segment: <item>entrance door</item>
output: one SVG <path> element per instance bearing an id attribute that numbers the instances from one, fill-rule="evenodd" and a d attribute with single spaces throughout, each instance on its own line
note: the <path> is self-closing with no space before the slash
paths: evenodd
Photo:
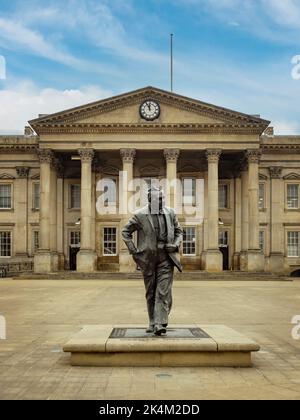
<path id="1" fill-rule="evenodd" d="M 73 230 L 75 231 L 70 231 L 69 235 L 69 267 L 71 271 L 76 271 L 77 266 L 76 262 L 76 258 L 77 254 L 80 249 L 80 231 L 78 230 Z"/>
<path id="2" fill-rule="evenodd" d="M 80 248 L 78 247 L 70 246 L 69 249 L 69 261 L 70 267 L 69 267 L 71 271 L 76 271 L 77 267 L 76 260 L 77 253 L 79 252 Z"/>
<path id="3" fill-rule="evenodd" d="M 225 271 L 229 270 L 229 255 L 228 236 L 228 231 L 222 231 L 220 232 L 219 233 L 219 248 L 222 254 L 223 258 L 223 270 Z"/>

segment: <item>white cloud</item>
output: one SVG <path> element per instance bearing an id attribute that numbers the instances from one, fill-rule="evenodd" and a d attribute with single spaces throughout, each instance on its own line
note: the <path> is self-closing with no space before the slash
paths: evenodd
<path id="1" fill-rule="evenodd" d="M 82 65 L 82 62 L 74 57 L 69 53 L 60 51 L 59 49 L 50 42 L 45 39 L 43 35 L 24 26 L 22 23 L 12 19 L 8 19 L 0 18 L 0 41 L 2 41 L 2 45 L 12 48 L 25 49 L 30 52 L 49 59 L 65 64 L 73 66 Z"/>
<path id="2" fill-rule="evenodd" d="M 105 0 L 87 0 L 83 2 L 79 0 L 52 1 L 49 6 L 41 5 L 40 1 L 28 0 L 25 5 L 21 2 L 19 8 L 15 12 L 12 18 L 5 18 L 3 25 L 4 33 L 0 35 L 0 39 L 5 37 L 11 42 L 22 45 L 26 42 L 26 47 L 39 54 L 78 68 L 83 67 L 86 63 L 67 53 L 62 39 L 57 52 L 57 45 L 45 40 L 42 34 L 30 29 L 38 27 L 44 29 L 51 28 L 52 38 L 61 34 L 65 37 L 75 35 L 86 41 L 86 45 L 91 48 L 95 47 L 119 57 L 124 57 L 134 61 L 152 64 L 165 62 L 169 59 L 166 55 L 150 49 L 138 36 L 130 37 L 129 32 L 130 23 L 126 20 L 126 26 L 114 11 L 119 7 L 123 13 L 129 13 L 134 20 L 134 10 L 130 1 L 119 0 L 112 2 Z M 0 31 L 2 25 L 0 20 Z M 13 30 L 16 24 L 16 31 Z"/>
<path id="3" fill-rule="evenodd" d="M 102 62 L 94 62 L 79 58 L 68 52 L 67 48 L 61 44 L 63 43 L 58 41 L 59 35 L 53 31 L 52 38 L 55 38 L 55 42 L 45 37 L 40 31 L 31 29 L 30 26 L 24 24 L 25 20 L 16 16 L 12 18 L 0 18 L 0 46 L 7 49 L 24 52 L 48 59 L 56 62 L 61 63 L 81 71 L 95 73 L 105 73 L 119 77 L 122 73 L 119 69 L 115 69 L 110 65 L 103 64 Z M 45 20 L 52 20 L 54 25 L 57 21 L 59 14 L 56 9 L 43 10 L 38 9 L 32 13 L 36 16 L 38 22 Z M 64 11 L 62 8 L 61 13 L 62 25 L 64 18 Z M 67 26 L 67 20 L 64 25 Z"/>
<path id="4" fill-rule="evenodd" d="M 4 105 L 0 107 L 0 132 L 7 133 L 23 131 L 24 127 L 30 119 L 37 118 L 38 114 L 45 114 L 57 112 L 66 109 L 81 105 L 111 96 L 111 92 L 104 90 L 97 86 L 88 86 L 72 90 L 59 90 L 51 88 L 40 89 L 32 82 L 28 81 L 24 81 L 13 88 L 9 87 L 0 91 L 0 103 Z"/>
<path id="5" fill-rule="evenodd" d="M 300 4 L 299 0 L 169 0 L 170 2 L 193 8 L 193 13 L 198 13 L 202 15 L 204 12 L 213 18 L 226 24 L 234 22 L 236 27 L 239 26 L 240 30 L 247 31 L 256 36 L 269 41 L 283 43 L 287 45 L 298 45 L 300 34 Z"/>
<path id="6" fill-rule="evenodd" d="M 292 121 L 287 121 L 281 120 L 283 121 L 278 120 L 271 124 L 274 128 L 274 134 L 277 135 L 300 135 L 300 124 L 297 123 Z"/>

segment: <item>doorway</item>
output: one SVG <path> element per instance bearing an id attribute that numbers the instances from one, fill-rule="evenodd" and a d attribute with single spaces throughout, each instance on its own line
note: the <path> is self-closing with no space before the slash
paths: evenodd
<path id="1" fill-rule="evenodd" d="M 70 246 L 69 249 L 69 269 L 72 271 L 76 271 L 77 267 L 77 253 L 79 252 L 80 248 L 76 246 Z"/>
<path id="2" fill-rule="evenodd" d="M 230 267 L 229 266 L 229 247 L 228 243 L 229 243 L 228 239 L 229 233 L 228 235 L 228 231 L 220 231 L 219 234 L 219 248 L 222 254 L 223 258 L 223 271 L 228 271 Z"/>

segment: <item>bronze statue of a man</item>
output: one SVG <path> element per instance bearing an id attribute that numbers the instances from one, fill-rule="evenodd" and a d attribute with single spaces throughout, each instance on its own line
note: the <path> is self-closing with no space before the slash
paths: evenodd
<path id="1" fill-rule="evenodd" d="M 182 240 L 183 233 L 173 209 L 164 206 L 164 196 L 162 190 L 155 187 L 148 190 L 148 205 L 137 211 L 124 228 L 122 234 L 124 240 L 134 260 L 141 270 L 143 275 L 146 292 L 146 296 L 149 321 L 149 328 L 145 331 L 158 335 L 165 334 L 168 323 L 168 316 L 170 312 L 172 304 L 172 289 L 174 266 L 181 272 L 182 268 L 179 258 L 179 247 Z M 132 234 L 137 230 L 137 249 L 134 243 Z"/>

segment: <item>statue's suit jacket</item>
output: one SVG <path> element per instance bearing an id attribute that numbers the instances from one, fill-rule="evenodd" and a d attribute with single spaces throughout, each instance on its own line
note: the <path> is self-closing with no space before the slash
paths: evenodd
<path id="1" fill-rule="evenodd" d="M 157 248 L 157 241 L 156 234 L 149 208 L 149 206 L 146 206 L 137 211 L 122 230 L 122 236 L 133 258 L 144 274 L 151 274 L 154 268 L 153 266 L 156 260 Z M 165 215 L 167 231 L 167 243 L 176 245 L 178 251 L 182 239 L 183 233 L 173 209 L 164 206 L 163 211 Z M 180 261 L 179 252 L 172 253 L 168 253 L 170 258 L 179 271 L 182 271 L 182 267 Z M 132 235 L 137 230 L 137 248 L 135 247 Z"/>

